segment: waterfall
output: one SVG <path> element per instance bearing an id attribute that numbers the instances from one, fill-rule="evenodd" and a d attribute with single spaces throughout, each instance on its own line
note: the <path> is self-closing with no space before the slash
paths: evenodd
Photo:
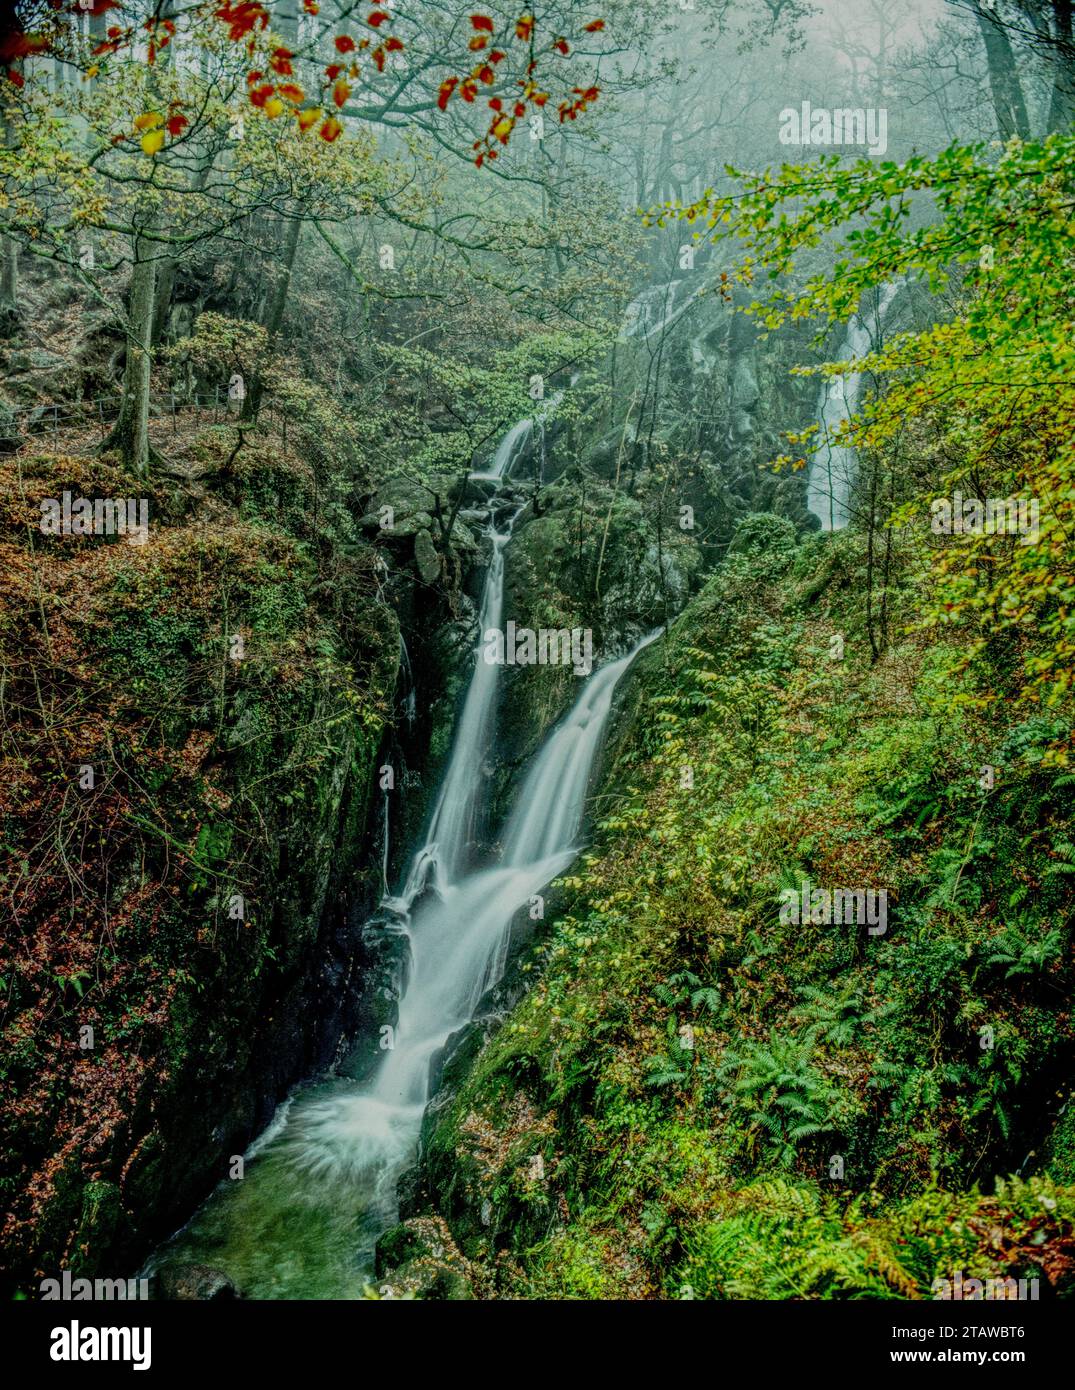
<path id="1" fill-rule="evenodd" d="M 144 1271 L 148 1275 L 172 1258 L 220 1266 L 250 1298 L 359 1298 L 370 1275 L 376 1241 L 398 1218 L 397 1183 L 416 1154 L 423 1114 L 431 1095 L 431 1065 L 450 1038 L 471 1020 L 483 994 L 500 979 L 507 964 L 514 916 L 577 858 L 589 785 L 618 684 L 639 651 L 660 634 L 654 631 L 626 655 L 598 669 L 582 683 L 575 704 L 545 739 L 523 780 L 501 833 L 502 855 L 490 849 L 476 865 L 478 820 L 484 808 L 484 770 L 494 738 L 499 665 L 484 662 L 481 634 L 502 624 L 506 547 L 517 511 L 500 531 L 490 522 L 491 555 L 480 606 L 479 640 L 449 760 L 423 843 L 415 854 L 400 895 L 386 898 L 368 929 L 405 938 L 409 954 L 395 1026 L 382 1026 L 378 1064 L 364 1080 L 352 1080 L 345 1070 L 301 1091 L 278 1111 L 271 1128 L 246 1151 L 252 1165 L 241 1182 L 223 1181 L 182 1231 L 156 1251 Z"/>
<path id="2" fill-rule="evenodd" d="M 506 532 L 491 531 L 492 556 L 483 591 L 471 679 L 456 730 L 453 749 L 434 810 L 425 845 L 416 855 L 402 896 L 388 905 L 405 914 L 424 887 L 432 870 L 441 889 L 450 882 L 461 865 L 476 831 L 487 755 L 493 732 L 493 718 L 500 666 L 484 661 L 482 634 L 489 629 L 502 627 L 504 580 L 504 548 L 510 536 L 510 521 Z"/>
<path id="3" fill-rule="evenodd" d="M 635 338 L 646 341 L 672 325 L 688 310 L 704 290 L 704 283 L 699 284 L 695 289 L 685 294 L 686 282 L 680 278 L 672 278 L 668 282 L 645 289 L 627 306 L 619 334 L 619 341 Z"/>
<path id="4" fill-rule="evenodd" d="M 383 1230 L 394 1218 L 396 1181 L 413 1154 L 430 1089 L 431 1063 L 452 1035 L 469 1021 L 482 995 L 502 974 L 513 917 L 576 858 L 587 789 L 619 680 L 639 652 L 660 634 L 654 631 L 625 656 L 599 669 L 587 680 L 572 710 L 546 739 L 520 789 L 503 835 L 504 851 L 501 864 L 455 874 L 461 855 L 444 856 L 448 841 L 440 827 L 456 827 L 456 848 L 461 850 L 463 814 L 442 793 L 426 843 L 416 857 L 407 892 L 392 905 L 404 914 L 411 952 L 411 975 L 402 999 L 393 1041 L 371 1083 L 362 1091 L 309 1106 L 294 1119 L 292 1139 L 296 1163 L 321 1178 L 337 1178 L 346 1173 L 373 1175 L 372 1210 L 380 1213 L 375 1225 Z M 444 787 L 457 787 L 452 796 L 470 797 L 470 766 L 481 764 L 484 744 L 463 714 Z M 433 889 L 420 897 L 431 858 L 439 869 Z M 476 666 L 471 692 L 486 679 Z"/>
<path id="5" fill-rule="evenodd" d="M 515 462 L 529 443 L 533 428 L 533 421 L 528 418 L 519 421 L 512 427 L 499 443 L 487 470 L 470 474 L 474 479 L 501 481 L 507 478 Z"/>
<path id="6" fill-rule="evenodd" d="M 832 434 L 858 411 L 862 384 L 862 372 L 853 372 L 822 387 L 817 410 L 820 426 L 820 441 L 811 458 L 808 471 L 807 509 L 820 520 L 823 531 L 845 528 L 849 519 L 849 499 L 856 468 L 856 451 L 851 446 L 831 443 Z M 903 282 L 896 281 L 882 287 L 876 309 L 868 321 L 856 313 L 849 322 L 838 361 L 854 361 L 874 350 L 891 303 Z"/>
<path id="7" fill-rule="evenodd" d="M 563 400 L 564 391 L 557 391 L 539 408 L 534 417 L 521 420 L 512 427 L 499 443 L 487 470 L 472 472 L 470 476 L 476 480 L 502 482 L 507 480 L 519 459 L 532 444 L 535 430 L 539 432 L 542 461 L 542 475 L 544 471 L 545 429 L 549 416 Z"/>
<path id="8" fill-rule="evenodd" d="M 405 640 L 401 631 L 400 636 L 400 668 L 403 675 L 406 693 L 403 702 L 403 708 L 408 727 L 412 729 L 416 716 L 416 690 L 411 662 Z"/>

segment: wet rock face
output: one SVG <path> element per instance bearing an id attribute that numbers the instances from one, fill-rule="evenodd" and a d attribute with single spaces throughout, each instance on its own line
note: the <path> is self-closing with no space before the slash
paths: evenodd
<path id="1" fill-rule="evenodd" d="M 403 1222 L 384 1234 L 377 1243 L 375 1268 L 382 1298 L 465 1301 L 475 1298 L 472 1268 L 455 1245 L 445 1221 L 439 1217 L 417 1217 Z"/>
<path id="2" fill-rule="evenodd" d="M 156 1276 L 155 1294 L 158 1299 L 173 1301 L 214 1301 L 235 1299 L 241 1296 L 237 1288 L 228 1276 L 218 1269 L 205 1265 L 187 1264 L 164 1265 Z"/>

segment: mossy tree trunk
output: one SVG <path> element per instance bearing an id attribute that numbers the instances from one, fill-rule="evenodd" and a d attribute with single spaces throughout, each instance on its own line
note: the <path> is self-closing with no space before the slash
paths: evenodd
<path id="1" fill-rule="evenodd" d="M 19 248 L 15 240 L 8 235 L 0 235 L 0 335 L 6 335 L 14 331 L 18 321 Z M 0 112 L 0 133 L 5 147 L 10 148 L 16 144 L 15 133 L 6 113 Z"/>
<path id="2" fill-rule="evenodd" d="M 301 218 L 295 217 L 287 223 L 278 275 L 273 290 L 264 325 L 267 331 L 267 350 L 272 353 L 282 325 L 302 226 Z M 241 414 L 243 421 L 256 421 L 264 392 L 264 379 L 261 373 L 255 373 L 248 384 Z"/>
<path id="3" fill-rule="evenodd" d="M 157 265 L 156 247 L 142 232 L 137 232 L 133 241 L 133 263 L 130 290 L 126 358 L 119 414 L 115 426 L 102 447 L 117 451 L 125 464 L 144 476 L 148 471 L 151 451 L 148 430 L 152 357 L 151 344 L 154 314 Z"/>

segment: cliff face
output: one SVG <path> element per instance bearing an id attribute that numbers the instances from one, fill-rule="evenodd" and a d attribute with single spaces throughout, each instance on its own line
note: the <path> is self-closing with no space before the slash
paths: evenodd
<path id="1" fill-rule="evenodd" d="M 230 468 L 209 434 L 183 479 L 137 480 L 100 461 L 45 455 L 6 461 L 0 474 L 4 762 L 2 785 L 5 923 L 2 967 L 4 1132 L 0 1147 L 4 1217 L 1 1262 L 15 1288 L 66 1268 L 89 1275 L 123 1276 L 223 1177 L 293 1082 L 339 1058 L 349 1041 L 375 1023 L 376 999 L 361 926 L 380 895 L 386 815 L 396 841 L 405 822 L 420 819 L 433 774 L 422 775 L 435 720 L 425 714 L 393 741 L 388 734 L 404 689 L 399 624 L 382 594 L 385 564 L 350 528 L 345 513 L 318 516 L 316 486 L 298 455 L 250 449 Z M 149 503 L 149 537 L 41 534 L 41 502 L 134 497 Z M 446 704 L 441 667 L 432 657 L 417 669 L 422 709 Z M 381 790 L 386 759 L 417 774 Z M 396 590 L 412 589 L 418 576 L 404 567 L 391 573 Z M 417 602 L 425 622 L 440 596 L 425 591 Z"/>

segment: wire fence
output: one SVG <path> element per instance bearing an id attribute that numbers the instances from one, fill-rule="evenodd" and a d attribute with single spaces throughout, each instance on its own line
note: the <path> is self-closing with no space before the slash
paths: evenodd
<path id="1" fill-rule="evenodd" d="M 0 406 L 0 452 L 12 453 L 31 437 L 50 436 L 57 440 L 62 430 L 80 427 L 97 429 L 103 442 L 118 417 L 122 398 L 117 395 L 76 401 L 40 403 L 30 406 Z M 172 420 L 172 434 L 178 435 L 180 418 L 203 417 L 213 424 L 241 421 L 243 401 L 230 396 L 226 388 L 218 388 L 211 394 L 193 394 L 170 392 L 150 395 L 149 420 Z M 242 421 L 246 425 L 277 433 L 287 443 L 289 423 L 288 415 L 277 402 L 265 398 L 260 404 L 256 420 Z"/>

